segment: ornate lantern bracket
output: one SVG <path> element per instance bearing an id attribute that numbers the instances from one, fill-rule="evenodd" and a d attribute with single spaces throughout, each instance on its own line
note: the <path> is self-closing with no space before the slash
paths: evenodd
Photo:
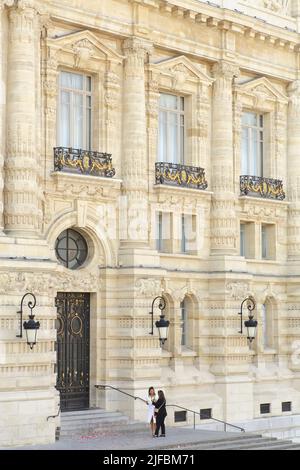
<path id="1" fill-rule="evenodd" d="M 27 343 L 30 347 L 31 350 L 33 347 L 36 343 L 37 331 L 40 327 L 40 323 L 34 320 L 35 315 L 33 314 L 33 310 L 36 305 L 36 298 L 34 294 L 30 293 L 25 293 L 21 300 L 20 309 L 17 313 L 20 315 L 20 333 L 15 337 L 22 338 L 23 336 L 23 327 L 26 333 Z M 30 310 L 29 320 L 28 320 L 23 323 L 23 305 L 24 301 L 27 296 L 31 296 L 31 300 L 28 301 L 27 305 Z"/>
<path id="2" fill-rule="evenodd" d="M 241 327 L 239 333 L 243 335 L 243 310 L 244 304 L 248 303 L 247 304 L 248 313 L 249 318 L 248 320 L 244 322 L 244 325 L 247 330 L 247 338 L 251 344 L 254 339 L 255 339 L 258 322 L 252 318 L 254 318 L 254 316 L 252 312 L 255 310 L 256 305 L 254 301 L 251 297 L 248 297 L 241 302 L 240 312 L 238 313 L 241 317 Z"/>
<path id="3" fill-rule="evenodd" d="M 165 298 L 161 296 L 158 296 L 153 300 L 151 310 L 149 314 L 151 315 L 151 328 L 150 335 L 154 335 L 154 307 L 156 302 L 158 301 L 158 308 L 160 309 L 161 313 L 159 321 L 156 321 L 155 326 L 157 327 L 159 334 L 159 340 L 161 345 L 163 345 L 167 339 L 168 337 L 168 331 L 170 322 L 167 320 L 165 320 L 165 315 L 163 314 L 163 310 L 164 310 L 166 306 L 166 302 Z"/>

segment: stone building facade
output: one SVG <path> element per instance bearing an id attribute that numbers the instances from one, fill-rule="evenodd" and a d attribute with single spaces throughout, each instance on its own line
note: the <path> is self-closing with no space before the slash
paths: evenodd
<path id="1" fill-rule="evenodd" d="M 195 0 L 0 0 L 0 73 L 1 93 L 0 124 L 0 446 L 53 442 L 60 417 L 47 419 L 58 414 L 61 390 L 64 394 L 62 409 L 77 407 L 102 407 L 140 418 L 144 412 L 143 405 L 112 391 L 98 391 L 95 384 L 113 385 L 143 398 L 149 385 L 165 389 L 169 402 L 197 410 L 210 410 L 214 418 L 247 425 L 256 418 L 300 415 L 300 195 L 299 191 L 300 111 L 300 0 L 216 0 L 212 3 Z M 27 291 L 33 293 L 38 301 L 34 313 L 41 324 L 36 345 L 31 350 L 24 339 L 18 338 L 20 300 Z M 169 339 L 161 349 L 157 336 L 149 335 L 151 301 L 161 294 L 167 300 L 166 316 L 170 321 Z M 239 335 L 240 319 L 238 313 L 242 300 L 249 296 L 256 301 L 257 337 L 250 347 L 245 333 Z M 169 414 L 171 424 L 174 419 L 173 409 Z"/>

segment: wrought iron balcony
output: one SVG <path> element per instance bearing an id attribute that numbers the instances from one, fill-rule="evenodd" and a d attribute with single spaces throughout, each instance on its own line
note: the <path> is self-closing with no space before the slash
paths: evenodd
<path id="1" fill-rule="evenodd" d="M 162 162 L 157 162 L 155 165 L 155 174 L 156 184 L 163 184 L 190 188 L 203 190 L 207 189 L 208 185 L 205 176 L 205 169 L 198 167 L 188 166 L 181 164 L 170 163 Z"/>
<path id="2" fill-rule="evenodd" d="M 285 193 L 283 189 L 283 182 L 280 180 L 254 176 L 244 175 L 240 177 L 240 189 L 241 195 L 246 196 L 258 196 L 264 198 L 283 200 L 285 199 Z"/>
<path id="3" fill-rule="evenodd" d="M 64 147 L 56 147 L 54 150 L 54 171 L 62 171 L 74 173 L 79 173 L 87 175 L 96 176 L 113 177 L 115 174 L 115 170 L 112 165 L 112 157 L 110 154 Z"/>

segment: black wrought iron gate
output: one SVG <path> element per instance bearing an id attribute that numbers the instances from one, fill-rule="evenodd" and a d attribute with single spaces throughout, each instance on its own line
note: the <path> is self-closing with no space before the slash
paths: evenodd
<path id="1" fill-rule="evenodd" d="M 61 411 L 67 411 L 85 409 L 89 407 L 89 361 L 90 339 L 90 294 L 84 293 L 57 293 L 56 304 L 58 310 L 57 327 L 57 388 L 60 392 L 61 406 Z"/>

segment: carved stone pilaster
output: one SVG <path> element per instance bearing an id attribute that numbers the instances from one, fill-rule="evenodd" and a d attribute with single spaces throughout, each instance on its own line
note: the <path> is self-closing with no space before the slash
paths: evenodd
<path id="1" fill-rule="evenodd" d="M 242 127 L 242 117 L 243 107 L 242 102 L 238 94 L 235 94 L 233 106 L 233 142 L 234 156 L 235 166 L 234 170 L 235 190 L 236 194 L 240 194 L 240 187 L 239 178 L 241 170 L 241 153 Z"/>
<path id="2" fill-rule="evenodd" d="M 208 155 L 209 122 L 210 100 L 210 86 L 202 83 L 199 86 L 198 92 L 196 96 L 196 106 L 195 121 L 193 127 L 197 130 L 196 134 L 196 138 L 195 147 L 193 153 L 195 156 L 195 160 L 193 163 L 197 166 L 205 168 L 206 172 L 206 176 L 210 181 L 210 167 Z"/>
<path id="3" fill-rule="evenodd" d="M 288 221 L 288 255 L 290 259 L 296 260 L 300 260 L 300 164 L 299 159 L 300 137 L 300 80 L 298 80 L 289 85 L 289 97 L 290 95 L 288 111 L 288 155 L 287 159 L 289 163 L 288 166 L 288 194 L 290 202 Z"/>
<path id="4" fill-rule="evenodd" d="M 153 71 L 149 71 L 147 85 L 147 106 L 146 104 L 147 120 L 148 146 L 149 150 L 149 176 L 153 182 L 155 179 L 155 163 L 157 159 L 157 155 L 158 151 L 157 147 L 158 139 L 159 108 L 159 74 Z"/>
<path id="5" fill-rule="evenodd" d="M 34 44 L 38 21 L 38 14 L 31 1 L 19 1 L 17 5 L 9 10 L 8 76 L 7 99 L 7 136 L 5 166 L 5 184 L 4 193 L 5 197 L 4 222 L 6 231 L 17 233 L 37 232 L 40 228 L 41 218 L 39 200 L 37 161 L 36 120 L 36 78 L 35 73 L 36 61 Z"/>
<path id="6" fill-rule="evenodd" d="M 136 227 L 140 226 L 143 243 L 148 241 L 148 219 L 147 208 L 145 213 L 147 195 L 148 163 L 147 152 L 146 123 L 145 63 L 147 56 L 151 50 L 151 46 L 148 42 L 138 38 L 133 37 L 124 41 L 123 48 L 125 56 L 124 75 L 123 114 L 123 142 L 122 173 L 123 177 L 125 194 L 127 199 L 128 222 L 132 227 Z M 132 240 L 132 232 L 130 236 L 128 229 L 127 240 Z"/>
<path id="7" fill-rule="evenodd" d="M 222 61 L 213 67 L 213 72 L 215 79 L 213 87 L 213 115 L 212 162 L 212 188 L 214 192 L 212 205 L 211 250 L 212 254 L 236 254 L 237 244 L 237 226 L 234 207 L 233 166 L 233 79 L 238 76 L 239 70 L 236 65 L 225 61 Z"/>
<path id="8" fill-rule="evenodd" d="M 105 94 L 104 98 L 106 107 L 106 121 L 107 125 L 106 127 L 107 133 L 106 140 L 107 144 L 106 146 L 108 153 L 114 153 L 115 143 L 117 136 L 118 129 L 117 128 L 118 125 L 117 114 L 120 109 L 121 105 L 120 92 L 120 79 L 115 70 L 108 70 L 105 75 Z"/>

